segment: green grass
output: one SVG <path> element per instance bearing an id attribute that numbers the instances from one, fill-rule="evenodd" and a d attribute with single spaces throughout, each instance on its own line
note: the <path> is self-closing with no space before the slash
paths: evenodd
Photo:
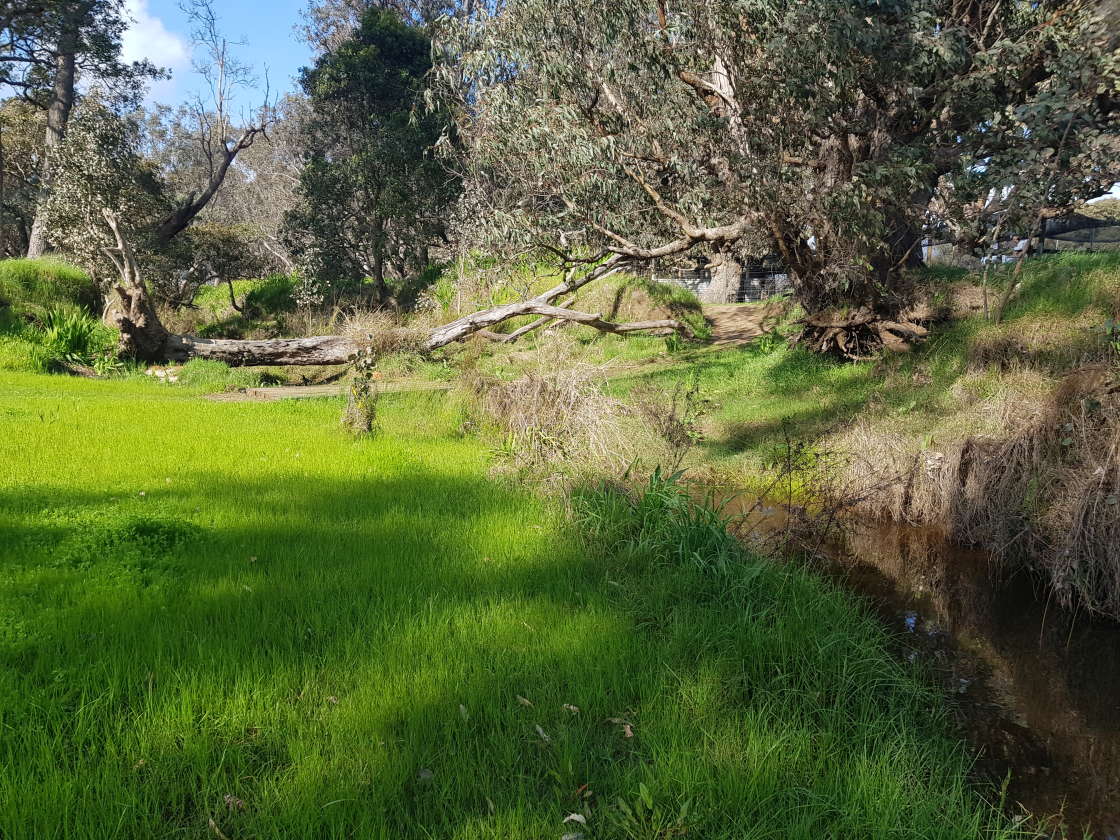
<path id="1" fill-rule="evenodd" d="M 51 258 L 0 260 L 0 309 L 11 307 L 21 313 L 42 316 L 50 309 L 67 306 L 78 306 L 92 313 L 99 309 L 100 295 L 96 286 L 85 272 L 62 261 Z"/>
<path id="2" fill-rule="evenodd" d="M 694 513 L 670 485 L 655 485 L 639 500 L 593 490 L 579 497 L 581 541 L 556 504 L 488 478 L 483 445 L 456 432 L 462 418 L 444 395 L 381 400 L 382 436 L 355 442 L 338 429 L 339 400 L 220 404 L 196 398 L 197 389 L 128 380 L 105 382 L 0 373 L 0 763 L 0 836 L 7 838 L 307 837 L 462 838 L 557 837 L 578 830 L 591 838 L 761 838 L 1005 836 L 992 812 L 965 782 L 967 757 L 949 736 L 939 699 L 889 653 L 889 639 L 860 604 L 812 576 L 747 558 L 729 543 L 720 521 Z M 561 821 L 573 811 L 587 816 L 587 828 Z"/>
<path id="3" fill-rule="evenodd" d="M 961 394 L 983 400 L 997 395 L 1017 374 L 1052 380 L 1085 359 L 1105 355 L 1105 325 L 1120 312 L 1120 254 L 1066 254 L 1028 261 L 1024 269 L 1021 290 L 1008 310 L 1004 325 L 994 325 L 977 316 L 936 326 L 928 340 L 913 351 L 874 362 L 848 363 L 823 357 L 781 341 L 763 339 L 742 347 L 689 349 L 672 354 L 658 371 L 615 383 L 620 394 L 644 379 L 669 387 L 698 373 L 706 395 L 715 402 L 707 427 L 708 437 L 695 460 L 732 474 L 749 484 L 782 457 L 789 441 L 818 442 L 846 428 L 857 418 L 876 418 L 891 429 L 932 437 L 983 433 L 974 415 L 958 416 L 970 404 Z M 979 282 L 956 269 L 931 270 L 932 283 Z M 1001 271 L 991 278 L 993 310 L 1010 271 Z"/>
<path id="4" fill-rule="evenodd" d="M 87 274 L 65 262 L 44 258 L 6 260 L 0 261 L 0 370 L 42 373 L 57 369 L 66 364 L 96 365 L 104 371 L 119 366 L 114 358 L 118 334 L 100 323 L 100 292 Z"/>

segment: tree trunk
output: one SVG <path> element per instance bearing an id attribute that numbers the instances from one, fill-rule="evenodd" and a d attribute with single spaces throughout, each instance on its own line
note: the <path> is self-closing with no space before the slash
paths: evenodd
<path id="1" fill-rule="evenodd" d="M 121 351 L 139 360 L 184 362 L 194 358 L 203 358 L 235 365 L 326 365 L 343 364 L 355 360 L 362 347 L 349 338 L 337 336 L 263 340 L 203 339 L 172 334 L 162 324 L 152 304 L 132 251 L 113 212 L 105 208 L 102 212 L 118 244 L 108 251 L 120 274 L 120 281 L 114 288 L 118 302 L 106 312 L 106 320 L 121 330 Z M 622 334 L 641 331 L 676 332 L 694 338 L 693 332 L 687 325 L 672 319 L 627 323 L 606 322 L 599 314 L 581 312 L 553 305 L 553 301 L 590 283 L 629 267 L 629 259 L 616 257 L 578 277 L 570 270 L 561 283 L 532 299 L 475 312 L 432 330 L 425 335 L 402 329 L 388 339 L 387 344 L 426 352 L 485 333 L 489 328 L 512 318 L 528 315 L 542 315 L 543 322 L 562 320 L 585 325 L 601 331 Z"/>
<path id="2" fill-rule="evenodd" d="M 742 279 L 743 268 L 738 256 L 729 249 L 723 249 L 717 256 L 718 264 L 714 267 L 711 283 L 704 297 L 704 302 L 721 304 L 735 301 Z"/>
<path id="3" fill-rule="evenodd" d="M 347 338 L 339 336 L 325 336 L 289 339 L 243 340 L 205 339 L 171 334 L 166 337 L 160 359 L 172 362 L 183 362 L 196 358 L 220 361 L 232 366 L 293 365 L 339 365 L 353 361 L 358 355 L 359 345 Z"/>
<path id="4" fill-rule="evenodd" d="M 49 189 L 51 180 L 52 153 L 64 139 L 75 95 L 76 59 L 78 34 L 82 16 L 82 8 L 77 6 L 70 11 L 65 20 L 65 27 L 60 35 L 55 58 L 55 75 L 52 96 L 47 113 L 47 124 L 38 203 L 29 238 L 27 256 L 33 258 L 42 256 L 47 246 L 47 232 L 44 225 L 42 206 L 45 191 Z"/>
<path id="5" fill-rule="evenodd" d="M 0 259 L 5 259 L 7 256 L 7 234 L 5 206 L 5 200 L 6 196 L 5 191 L 6 186 L 5 181 L 5 166 L 3 136 L 3 123 L 0 119 Z"/>
<path id="6" fill-rule="evenodd" d="M 812 255 L 807 255 L 804 248 L 786 245 L 786 252 L 795 251 L 804 258 L 793 260 L 791 271 L 798 300 L 806 311 L 800 341 L 817 352 L 830 353 L 849 359 L 867 359 L 883 348 L 896 351 L 907 351 L 912 343 L 926 336 L 927 331 L 918 324 L 899 320 L 900 314 L 912 304 L 914 289 L 906 270 L 922 265 L 921 232 L 912 226 L 903 212 L 888 217 L 883 246 L 873 254 L 863 256 L 864 269 L 855 267 L 859 256 L 825 241 L 818 241 Z"/>

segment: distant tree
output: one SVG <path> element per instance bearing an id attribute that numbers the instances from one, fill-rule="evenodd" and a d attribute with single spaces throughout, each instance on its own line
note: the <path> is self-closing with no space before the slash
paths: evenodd
<path id="1" fill-rule="evenodd" d="M 352 37 L 361 24 L 362 17 L 370 10 L 379 9 L 392 12 L 405 22 L 415 26 L 429 26 L 444 16 L 469 16 L 480 3 L 476 0 L 310 0 L 307 7 L 301 32 L 306 40 L 318 53 L 332 52 Z"/>
<path id="2" fill-rule="evenodd" d="M 168 145 L 182 154 L 186 145 L 191 148 L 181 157 L 191 159 L 193 166 L 180 159 L 177 172 L 169 173 L 169 185 L 182 185 L 170 209 L 156 227 L 155 235 L 160 244 L 167 244 L 182 231 L 212 202 L 228 176 L 238 156 L 266 134 L 273 121 L 272 108 L 266 89 L 263 103 L 245 125 L 238 125 L 229 112 L 237 91 L 252 88 L 257 83 L 250 68 L 236 57 L 233 44 L 221 34 L 213 4 L 208 0 L 191 0 L 184 6 L 193 25 L 192 36 L 197 52 L 194 68 L 208 84 L 209 94 L 176 113 L 168 130 L 173 142 Z"/>
<path id="3" fill-rule="evenodd" d="M 293 252 L 323 288 L 342 289 L 370 277 L 377 303 L 391 301 L 390 280 L 399 283 L 424 271 L 429 263 L 429 247 L 444 240 L 447 210 L 457 194 L 457 181 L 432 150 L 447 130 L 446 112 L 424 106 L 426 77 L 431 67 L 431 44 L 423 31 L 385 10 L 367 10 L 353 35 L 303 73 L 302 84 L 312 109 L 302 134 L 306 158 L 299 189 L 300 203 L 289 214 L 286 227 Z"/>
<path id="4" fill-rule="evenodd" d="M 135 96 L 146 79 L 159 74 L 149 62 L 124 62 L 121 58 L 121 37 L 128 23 L 123 0 L 14 0 L 0 15 L 0 86 L 5 86 L 46 112 L 45 152 L 42 157 L 40 178 L 44 187 L 50 186 L 52 151 L 62 143 L 77 96 L 77 82 L 80 74 L 87 82 L 96 82 L 120 95 Z M 47 234 L 37 213 L 29 236 L 28 255 L 39 256 L 45 247 Z"/>
<path id="5" fill-rule="evenodd" d="M 919 261 L 919 241 L 936 193 L 952 186 L 959 204 L 984 196 L 997 184 L 1019 183 L 1046 203 L 1100 188 L 1114 173 L 1117 106 L 1116 34 L 1089 1 L 1059 0 L 1043 3 L 941 0 L 806 0 L 794 4 L 780 0 L 510 0 L 495 11 L 446 28 L 444 37 L 460 59 L 450 89 L 463 92 L 459 118 L 469 170 L 461 231 L 474 243 L 490 250 L 536 248 L 572 261 L 642 262 L 698 250 L 708 254 L 722 283 L 736 283 L 742 256 L 780 253 L 793 277 L 797 297 L 809 314 L 806 339 L 818 347 L 860 356 L 882 342 L 898 347 L 921 331 L 896 321 L 908 298 L 906 267 Z M 1037 177 L 1048 166 L 1060 177 Z"/>

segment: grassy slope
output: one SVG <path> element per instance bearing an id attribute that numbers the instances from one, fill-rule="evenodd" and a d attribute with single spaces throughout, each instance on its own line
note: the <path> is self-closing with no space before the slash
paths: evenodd
<path id="1" fill-rule="evenodd" d="M 338 432 L 336 401 L 216 405 L 146 381 L 96 382 L 0 373 L 0 710 L 0 834 L 6 838 L 201 837 L 250 837 L 557 837 L 578 827 L 562 817 L 590 806 L 588 838 L 662 838 L 685 826 L 695 838 L 978 837 L 990 815 L 964 783 L 965 757 L 947 738 L 937 699 L 885 651 L 889 640 L 858 604 L 805 574 L 748 561 L 716 576 L 692 564 L 662 563 L 641 547 L 609 555 L 583 547 L 551 505 L 488 479 L 479 443 L 455 435 L 457 417 L 439 396 L 385 402 L 383 437 L 355 443 Z"/>
<path id="2" fill-rule="evenodd" d="M 1082 254 L 1033 260 L 1027 264 L 1023 288 L 1002 326 L 990 325 L 977 316 L 937 327 L 928 342 L 909 354 L 856 364 L 834 362 L 778 341 L 761 341 L 741 348 L 692 350 L 676 355 L 677 363 L 649 378 L 670 385 L 697 374 L 716 404 L 709 422 L 708 439 L 697 458 L 705 464 L 750 483 L 761 470 L 779 460 L 788 440 L 819 442 L 845 431 L 857 417 L 913 437 L 915 449 L 929 448 L 941 441 L 998 430 L 999 403 L 1043 397 L 1061 374 L 1084 358 L 1101 357 L 1108 311 L 1120 302 L 1120 255 Z"/>

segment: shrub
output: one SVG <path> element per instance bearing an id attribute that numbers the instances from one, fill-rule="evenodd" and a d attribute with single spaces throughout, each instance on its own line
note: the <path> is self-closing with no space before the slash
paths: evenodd
<path id="1" fill-rule="evenodd" d="M 51 309 L 44 318 L 42 331 L 44 347 L 59 361 L 78 364 L 91 365 L 98 359 L 113 356 L 117 338 L 113 330 L 78 308 Z"/>

